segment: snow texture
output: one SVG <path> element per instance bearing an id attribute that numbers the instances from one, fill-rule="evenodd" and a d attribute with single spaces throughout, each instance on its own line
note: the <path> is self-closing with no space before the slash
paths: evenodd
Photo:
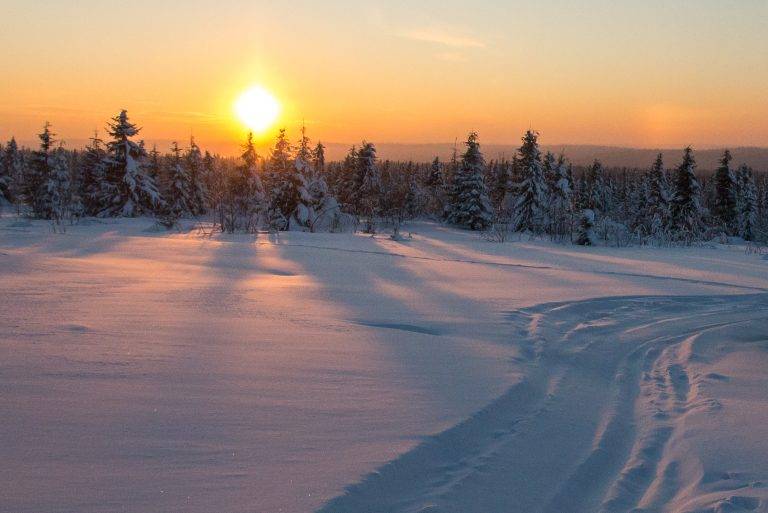
<path id="1" fill-rule="evenodd" d="M 427 223 L 410 224 L 407 242 L 366 235 L 301 233 L 202 236 L 185 220 L 179 232 L 153 231 L 150 218 L 86 220 L 54 235 L 48 222 L 0 217 L 0 491 L 0 511 L 17 513 L 208 512 L 388 512 L 652 512 L 703 513 L 768 510 L 768 262 L 737 247 L 651 249 L 566 246 L 543 242 L 487 243 L 474 233 Z"/>

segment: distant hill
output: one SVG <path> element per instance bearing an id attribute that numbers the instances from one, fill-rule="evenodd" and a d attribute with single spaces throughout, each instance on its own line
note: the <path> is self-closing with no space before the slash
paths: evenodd
<path id="1" fill-rule="evenodd" d="M 590 145 L 542 145 L 543 151 L 551 151 L 556 154 L 563 153 L 576 165 L 589 165 L 595 159 L 600 159 L 605 166 L 612 167 L 645 168 L 652 164 L 658 153 L 663 153 L 667 167 L 673 167 L 682 157 L 682 149 L 644 149 Z M 385 143 L 377 145 L 378 154 L 382 159 L 399 160 L 430 161 L 437 155 L 443 160 L 450 159 L 453 149 L 453 143 L 419 144 L 406 144 Z M 758 170 L 768 170 L 768 148 L 743 147 L 745 148 L 731 148 L 736 166 L 745 163 Z M 704 170 L 715 169 L 722 154 L 722 149 L 696 150 L 695 154 L 699 169 Z M 502 156 L 510 158 L 518 147 L 514 145 L 484 144 L 482 149 L 487 159 L 495 159 Z M 328 156 L 330 160 L 337 160 L 343 157 L 351 145 L 328 143 Z"/>
<path id="2" fill-rule="evenodd" d="M 659 152 L 664 153 L 666 166 L 673 167 L 681 158 L 683 149 L 646 149 L 593 145 L 582 145 L 563 144 L 559 145 L 542 145 L 543 151 L 551 151 L 556 154 L 563 153 L 576 165 L 588 165 L 596 158 L 608 167 L 648 168 Z M 443 160 L 450 159 L 453 149 L 453 143 L 410 144 L 406 143 L 376 143 L 378 155 L 381 159 L 427 162 L 438 156 Z M 731 147 L 735 166 L 745 163 L 760 171 L 768 171 L 768 148 L 748 147 Z M 699 170 L 715 170 L 723 149 L 702 149 L 695 152 Z M 482 149 L 487 159 L 511 158 L 518 146 L 510 144 L 483 144 Z M 208 144 L 204 141 L 199 141 L 203 148 L 225 155 L 239 155 L 241 146 L 230 141 Z M 328 161 L 341 160 L 352 145 L 348 143 L 325 143 Z M 167 151 L 171 144 L 171 140 L 148 140 L 146 145 L 150 149 L 155 143 L 161 151 Z M 72 139 L 66 141 L 67 148 L 80 148 L 88 144 L 86 140 Z M 265 146 L 257 148 L 261 155 L 267 154 L 269 149 Z M 20 141 L 27 146 L 37 145 L 37 141 Z M 460 144 L 459 151 L 463 151 Z"/>

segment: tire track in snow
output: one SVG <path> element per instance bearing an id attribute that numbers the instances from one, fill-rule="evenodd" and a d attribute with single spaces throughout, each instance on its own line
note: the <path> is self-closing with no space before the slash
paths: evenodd
<path id="1" fill-rule="evenodd" d="M 768 310 L 768 295 L 712 297 L 623 297 L 544 305 L 511 313 L 511 320 L 528 339 L 516 342 L 527 348 L 526 378 L 490 405 L 453 428 L 432 437 L 327 503 L 320 512 L 457 513 L 529 512 L 614 513 L 632 511 L 651 500 L 658 511 L 678 493 L 677 462 L 661 462 L 679 418 L 691 409 L 716 408 L 716 402 L 700 395 L 689 367 L 697 339 L 704 333 L 764 318 Z"/>

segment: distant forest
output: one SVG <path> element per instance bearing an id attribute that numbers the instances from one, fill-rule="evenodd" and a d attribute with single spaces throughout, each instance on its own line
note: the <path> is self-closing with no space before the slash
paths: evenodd
<path id="1" fill-rule="evenodd" d="M 768 174 L 737 163 L 728 149 L 721 152 L 714 171 L 698 171 L 694 149 L 686 148 L 677 162 L 666 162 L 662 153 L 650 158 L 646 168 L 605 167 L 599 159 L 586 166 L 574 166 L 565 155 L 541 149 L 536 131 L 526 131 L 518 148 L 508 157 L 486 159 L 477 134 L 473 132 L 445 158 L 436 157 L 430 162 L 381 160 L 373 143 L 365 141 L 349 149 L 343 159 L 326 161 L 326 147 L 320 142 L 312 143 L 303 127 L 297 141 L 291 141 L 281 129 L 269 153 L 260 156 L 249 134 L 238 158 L 218 156 L 202 150 L 192 138 L 184 147 L 174 142 L 169 150 L 149 149 L 139 137 L 140 130 L 123 111 L 109 121 L 104 141 L 96 133 L 84 149 L 69 149 L 59 143 L 50 123 L 43 126 L 37 147 L 20 147 L 13 138 L 0 146 L 0 206 L 18 215 L 50 220 L 57 230 L 86 216 L 115 217 L 151 216 L 170 230 L 183 218 L 206 218 L 221 232 L 243 232 L 295 230 L 321 232 L 392 230 L 393 237 L 401 237 L 400 227 L 410 219 L 429 218 L 479 232 L 488 240 L 504 241 L 514 234 L 585 245 L 688 245 L 736 237 L 755 244 L 768 242 Z"/>

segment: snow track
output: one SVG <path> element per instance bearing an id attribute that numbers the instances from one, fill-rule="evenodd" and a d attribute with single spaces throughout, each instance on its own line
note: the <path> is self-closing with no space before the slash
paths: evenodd
<path id="1" fill-rule="evenodd" d="M 510 324 L 529 335 L 519 342 L 527 356 L 527 377 L 474 416 L 423 443 L 353 486 L 319 510 L 324 513 L 529 512 L 648 512 L 713 513 L 729 511 L 768 511 L 768 450 L 765 445 L 738 451 L 749 456 L 736 461 L 726 439 L 740 434 L 721 430 L 723 425 L 739 425 L 748 412 L 729 402 L 732 391 L 747 382 L 714 371 L 730 362 L 754 359 L 758 376 L 768 348 L 768 295 L 699 297 L 621 297 L 543 305 L 508 313 Z"/>

